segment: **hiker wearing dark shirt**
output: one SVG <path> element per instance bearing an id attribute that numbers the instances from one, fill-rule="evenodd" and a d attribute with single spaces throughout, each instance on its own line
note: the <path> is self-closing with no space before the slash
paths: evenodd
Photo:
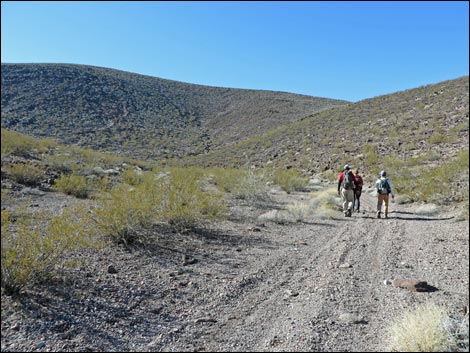
<path id="1" fill-rule="evenodd" d="M 356 210 L 359 214 L 360 210 L 360 199 L 362 192 L 363 184 L 363 180 L 362 176 L 359 175 L 359 169 L 356 169 L 355 174 L 356 181 L 355 184 L 355 188 L 353 206 L 353 211 Z"/>

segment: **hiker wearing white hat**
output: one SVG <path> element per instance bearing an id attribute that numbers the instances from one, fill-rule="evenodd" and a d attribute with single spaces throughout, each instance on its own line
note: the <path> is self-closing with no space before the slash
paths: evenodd
<path id="1" fill-rule="evenodd" d="M 391 182 L 387 177 L 387 174 L 385 170 L 380 171 L 380 178 L 376 182 L 375 186 L 377 191 L 377 218 L 381 218 L 382 203 L 384 206 L 384 214 L 385 218 L 388 218 L 388 214 L 389 194 L 394 198 L 394 194 Z"/>
<path id="2" fill-rule="evenodd" d="M 351 166 L 349 164 L 345 164 L 343 172 L 341 172 L 338 178 L 338 195 L 341 196 L 343 208 L 344 215 L 347 217 L 351 217 L 352 213 L 352 209 L 354 200 L 354 192 L 356 180 L 354 175 L 351 170 Z"/>

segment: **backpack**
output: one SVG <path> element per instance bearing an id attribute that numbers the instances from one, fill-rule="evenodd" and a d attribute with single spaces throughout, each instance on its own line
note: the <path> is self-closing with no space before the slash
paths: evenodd
<path id="1" fill-rule="evenodd" d="M 362 189 L 363 186 L 361 182 L 362 180 L 363 179 L 359 176 L 356 176 L 356 180 L 355 187 L 356 193 L 359 194 L 361 193 Z"/>
<path id="2" fill-rule="evenodd" d="M 383 178 L 385 179 L 380 178 L 379 181 L 378 190 L 379 194 L 387 194 L 391 193 L 390 184 L 389 186 L 388 179 Z"/>
<path id="3" fill-rule="evenodd" d="M 343 183 L 342 185 L 344 189 L 353 189 L 353 180 L 352 171 L 346 171 L 344 174 Z"/>

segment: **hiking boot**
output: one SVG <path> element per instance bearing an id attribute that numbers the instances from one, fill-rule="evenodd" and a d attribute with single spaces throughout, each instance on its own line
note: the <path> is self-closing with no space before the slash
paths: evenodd
<path id="1" fill-rule="evenodd" d="M 377 218 L 381 218 L 381 213 L 379 210 L 377 213 Z"/>

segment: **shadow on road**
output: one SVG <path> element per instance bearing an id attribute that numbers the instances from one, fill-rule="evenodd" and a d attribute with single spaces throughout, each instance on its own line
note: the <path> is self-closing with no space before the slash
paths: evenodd
<path id="1" fill-rule="evenodd" d="M 399 215 L 393 216 L 388 215 L 390 216 L 388 218 L 384 218 L 382 213 L 382 218 L 379 219 L 382 220 L 391 220 L 395 219 L 396 220 L 419 221 L 442 221 L 454 219 L 456 217 L 452 216 L 443 218 L 431 217 L 418 216 L 414 213 L 410 212 L 396 211 L 390 211 L 389 214 L 399 214 Z M 373 216 L 365 214 L 356 215 L 358 216 L 352 218 L 372 219 L 377 219 L 375 212 L 370 212 L 374 214 L 373 215 Z M 410 215 L 414 215 L 414 217 L 401 216 L 400 215 Z"/>
<path id="2" fill-rule="evenodd" d="M 450 219 L 456 218 L 454 216 L 442 218 L 430 217 L 416 216 L 416 214 L 412 212 L 393 211 L 389 213 L 394 213 L 406 215 L 412 215 L 416 217 L 403 217 L 399 216 L 389 217 L 395 219 L 399 219 L 407 221 L 447 221 Z"/>

